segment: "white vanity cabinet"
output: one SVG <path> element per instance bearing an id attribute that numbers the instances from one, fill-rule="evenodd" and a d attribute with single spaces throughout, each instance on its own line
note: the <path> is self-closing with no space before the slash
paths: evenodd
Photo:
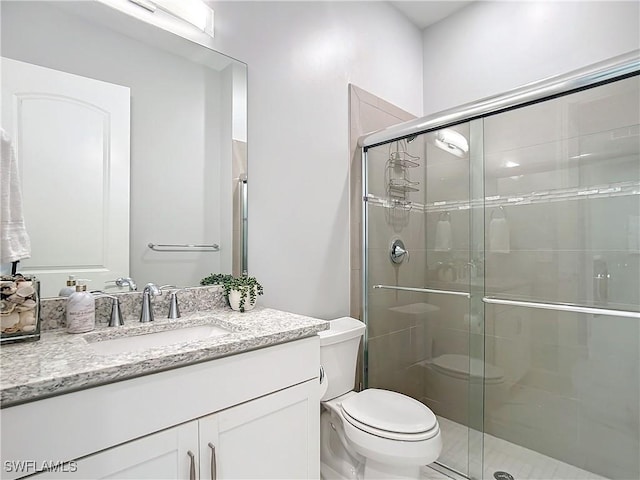
<path id="1" fill-rule="evenodd" d="M 19 478 L 35 471 L 8 471 L 6 462 L 33 461 L 38 467 L 47 463 L 70 462 L 54 471 L 42 472 L 31 478 L 96 479 L 100 478 L 155 479 L 253 479 L 319 478 L 319 342 L 317 336 L 249 352 L 2 409 L 2 478 Z M 215 448 L 215 468 L 211 467 Z"/>
<path id="2" fill-rule="evenodd" d="M 190 422 L 185 424 L 152 434 L 62 465 L 52 466 L 52 470 L 40 473 L 28 478 L 42 480 L 47 479 L 128 479 L 132 480 L 149 479 L 167 480 L 172 479 L 189 479 L 191 464 L 190 452 L 194 457 L 194 476 L 196 472 L 196 458 L 193 452 L 197 452 L 198 444 L 198 422 Z M 196 476 L 193 478 L 209 478 Z"/>
<path id="3" fill-rule="evenodd" d="M 316 439 L 310 442 L 306 440 L 311 429 L 309 423 L 310 408 L 309 401 L 317 390 L 317 381 L 313 380 L 204 418 L 199 421 L 200 453 L 200 479 L 292 479 L 319 478 L 319 471 L 310 471 L 310 466 L 315 466 L 315 460 L 310 462 L 309 455 L 309 447 L 315 445 Z M 213 459 L 216 467 L 211 468 Z"/>

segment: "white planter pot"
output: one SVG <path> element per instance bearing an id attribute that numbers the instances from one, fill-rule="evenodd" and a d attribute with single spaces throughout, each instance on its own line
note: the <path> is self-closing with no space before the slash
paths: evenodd
<path id="1" fill-rule="evenodd" d="M 241 292 L 238 290 L 230 290 L 228 297 L 229 304 L 234 311 L 240 311 Z M 248 292 L 245 288 L 245 294 L 244 311 L 252 310 L 255 306 L 258 296 L 257 291 L 257 287 L 254 287 L 255 295 L 254 301 L 252 303 Z"/>

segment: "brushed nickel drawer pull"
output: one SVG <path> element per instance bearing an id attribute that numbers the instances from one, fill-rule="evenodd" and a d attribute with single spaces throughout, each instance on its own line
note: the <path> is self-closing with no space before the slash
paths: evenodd
<path id="1" fill-rule="evenodd" d="M 208 444 L 211 450 L 211 480 L 216 480 L 217 476 L 216 454 L 215 447 L 210 441 Z"/>
<path id="2" fill-rule="evenodd" d="M 190 458 L 190 469 L 189 480 L 196 480 L 195 463 L 195 455 L 190 451 L 188 451 L 187 454 Z"/>

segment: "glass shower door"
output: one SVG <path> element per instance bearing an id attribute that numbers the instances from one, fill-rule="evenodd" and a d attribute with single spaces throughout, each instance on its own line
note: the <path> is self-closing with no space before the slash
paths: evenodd
<path id="1" fill-rule="evenodd" d="M 365 384 L 371 388 L 381 388 L 403 393 L 424 403 L 436 414 L 443 434 L 444 450 L 438 462 L 467 477 L 482 461 L 480 453 L 472 454 L 470 447 L 481 453 L 482 393 L 482 334 L 471 337 L 471 331 L 482 327 L 482 318 L 472 311 L 471 290 L 482 285 L 481 265 L 473 255 L 470 238 L 472 222 L 470 168 L 470 123 L 459 125 L 368 148 L 363 169 L 365 190 L 364 231 L 365 241 L 364 276 L 364 319 L 367 324 Z M 475 375 L 475 390 L 470 379 Z"/>
<path id="2" fill-rule="evenodd" d="M 491 479 L 496 471 L 505 471 L 520 479 L 640 478 L 640 273 L 640 109 L 639 80 L 637 76 L 484 118 L 485 202 L 485 317 L 486 341 L 484 478 Z"/>

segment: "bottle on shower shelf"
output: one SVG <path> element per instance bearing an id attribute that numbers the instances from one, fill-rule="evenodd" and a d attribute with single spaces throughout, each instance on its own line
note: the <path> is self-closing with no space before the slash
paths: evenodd
<path id="1" fill-rule="evenodd" d="M 593 298 L 595 303 L 602 304 L 606 304 L 608 301 L 608 282 L 610 277 L 606 261 L 599 255 L 593 256 Z"/>

